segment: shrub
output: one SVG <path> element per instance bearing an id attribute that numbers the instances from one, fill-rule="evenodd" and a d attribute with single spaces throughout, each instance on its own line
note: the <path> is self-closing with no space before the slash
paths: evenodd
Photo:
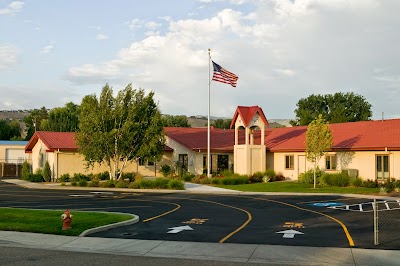
<path id="1" fill-rule="evenodd" d="M 70 180 L 70 176 L 67 172 L 66 174 L 62 174 L 59 178 L 58 181 L 61 182 L 69 182 Z"/>
<path id="2" fill-rule="evenodd" d="M 143 176 L 139 173 L 138 172 L 135 176 L 134 181 L 139 181 L 143 180 Z"/>
<path id="3" fill-rule="evenodd" d="M 279 174 L 277 175 L 273 178 L 274 179 L 270 181 L 272 182 L 273 181 L 284 181 L 286 179 L 285 176 L 281 175 L 283 174 Z"/>
<path id="4" fill-rule="evenodd" d="M 141 189 L 150 189 L 154 188 L 154 185 L 152 180 L 144 179 L 143 179 L 139 181 L 138 182 Z"/>
<path id="5" fill-rule="evenodd" d="M 323 173 L 320 179 L 320 183 L 323 185 L 331 186 L 344 187 L 348 186 L 350 182 L 350 179 L 347 173 Z"/>
<path id="6" fill-rule="evenodd" d="M 168 183 L 168 187 L 169 189 L 180 190 L 184 190 L 184 183 L 179 180 L 174 179 L 170 179 Z"/>
<path id="7" fill-rule="evenodd" d="M 380 186 L 385 188 L 387 193 L 389 193 L 393 191 L 394 189 L 395 191 L 395 186 L 396 182 L 395 178 L 388 178 L 385 182 L 381 184 L 382 185 Z"/>
<path id="8" fill-rule="evenodd" d="M 182 179 L 186 182 L 191 182 L 195 176 L 194 174 L 187 172 L 187 173 L 183 175 Z"/>
<path id="9" fill-rule="evenodd" d="M 72 181 L 71 184 L 71 186 L 77 186 L 77 182 L 76 181 Z"/>
<path id="10" fill-rule="evenodd" d="M 210 184 L 221 184 L 222 183 L 221 179 L 222 181 L 222 178 L 211 178 L 210 182 L 212 183 Z"/>
<path id="11" fill-rule="evenodd" d="M 48 161 L 46 161 L 44 166 L 43 173 L 43 177 L 45 181 L 46 182 L 50 182 L 51 180 L 51 171 L 50 166 Z"/>
<path id="12" fill-rule="evenodd" d="M 124 180 L 129 180 L 129 182 L 131 182 L 135 180 L 135 173 L 122 173 L 121 178 Z"/>
<path id="13" fill-rule="evenodd" d="M 73 181 L 78 182 L 81 180 L 89 181 L 89 177 L 81 173 L 75 173 L 72 179 Z"/>
<path id="14" fill-rule="evenodd" d="M 78 181 L 78 186 L 81 187 L 85 187 L 89 184 L 88 183 L 86 180 L 82 179 Z"/>
<path id="15" fill-rule="evenodd" d="M 361 187 L 363 186 L 363 182 L 362 178 L 358 177 L 356 177 L 351 179 L 350 180 L 350 185 L 356 187 Z"/>
<path id="16" fill-rule="evenodd" d="M 128 188 L 128 186 L 124 180 L 119 180 L 115 185 L 116 188 Z"/>
<path id="17" fill-rule="evenodd" d="M 200 180 L 200 184 L 211 184 L 211 178 L 204 178 Z"/>
<path id="18" fill-rule="evenodd" d="M 44 182 L 43 176 L 40 174 L 35 174 L 37 173 L 33 174 L 31 172 L 25 180 L 27 181 L 34 182 Z"/>
<path id="19" fill-rule="evenodd" d="M 313 169 L 309 169 L 309 170 L 305 172 L 300 174 L 298 178 L 298 182 L 303 183 L 309 184 L 313 184 L 314 182 L 314 171 Z M 318 185 L 319 181 L 319 180 L 322 174 L 322 172 L 318 167 L 316 170 L 316 182 Z"/>
<path id="20" fill-rule="evenodd" d="M 200 183 L 202 179 L 206 179 L 208 177 L 205 175 L 201 175 L 194 177 L 192 180 L 192 182 L 196 183 Z"/>
<path id="21" fill-rule="evenodd" d="M 263 178 L 265 175 L 265 173 L 261 172 L 257 172 L 255 173 L 249 177 L 249 178 L 250 183 L 257 183 L 262 182 Z"/>
<path id="22" fill-rule="evenodd" d="M 95 178 L 93 179 L 88 183 L 88 187 L 99 187 L 99 180 Z"/>
<path id="23" fill-rule="evenodd" d="M 374 180 L 366 179 L 368 180 L 363 181 L 363 182 L 362 186 L 368 188 L 378 188 L 379 186 L 378 182 Z"/>
<path id="24" fill-rule="evenodd" d="M 170 165 L 165 164 L 161 166 L 160 171 L 164 177 L 167 177 L 171 175 L 172 171 L 172 169 Z"/>
<path id="25" fill-rule="evenodd" d="M 22 165 L 22 170 L 21 177 L 23 180 L 27 180 L 27 179 L 31 173 L 31 165 L 26 161 L 24 161 Z"/>
<path id="26" fill-rule="evenodd" d="M 140 186 L 139 182 L 135 181 L 130 183 L 129 183 L 128 187 L 134 189 L 139 189 L 140 187 Z"/>
<path id="27" fill-rule="evenodd" d="M 168 188 L 169 180 L 170 179 L 162 178 L 158 178 L 154 180 L 154 185 L 153 183 L 154 187 L 153 188 L 163 189 L 167 189 Z"/>
<path id="28" fill-rule="evenodd" d="M 97 174 L 97 178 L 100 180 L 108 180 L 110 179 L 109 172 L 105 171 L 107 172 L 99 173 Z"/>
<path id="29" fill-rule="evenodd" d="M 268 169 L 265 171 L 265 175 L 269 177 L 275 177 L 276 175 L 275 171 L 272 169 Z"/>
<path id="30" fill-rule="evenodd" d="M 220 175 L 223 177 L 230 177 L 234 176 L 234 172 L 230 170 L 227 169 L 222 171 L 221 170 Z"/>
<path id="31" fill-rule="evenodd" d="M 113 180 L 106 180 L 105 182 L 101 183 L 101 187 L 110 188 L 115 187 L 115 184 Z"/>
<path id="32" fill-rule="evenodd" d="M 43 176 L 43 170 L 40 168 L 38 168 L 36 169 L 34 174 L 40 175 Z"/>
<path id="33" fill-rule="evenodd" d="M 249 177 L 244 175 L 243 176 L 227 178 L 223 178 L 221 179 L 221 183 L 224 185 L 232 185 L 245 184 L 249 183 Z"/>

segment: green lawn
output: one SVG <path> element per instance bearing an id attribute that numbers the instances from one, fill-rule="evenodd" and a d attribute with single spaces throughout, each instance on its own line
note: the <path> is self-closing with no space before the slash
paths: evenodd
<path id="1" fill-rule="evenodd" d="M 229 189 L 242 191 L 259 192 L 290 192 L 313 193 L 336 193 L 359 194 L 379 194 L 379 188 L 367 188 L 359 187 L 361 188 L 351 187 L 325 187 L 318 186 L 315 190 L 312 184 L 307 184 L 295 182 L 285 181 L 279 182 L 257 183 L 250 184 L 234 185 L 214 185 L 218 187 Z"/>
<path id="2" fill-rule="evenodd" d="M 71 226 L 71 230 L 62 231 L 62 226 L 61 215 L 65 211 L 59 210 L 60 211 L 52 210 L 35 210 L 11 208 L 0 208 L 0 230 L 7 231 L 15 231 L 62 235 L 77 236 L 84 231 L 88 229 L 117 222 L 125 221 L 131 219 L 131 216 L 121 214 L 86 212 L 70 211 L 73 215 Z"/>

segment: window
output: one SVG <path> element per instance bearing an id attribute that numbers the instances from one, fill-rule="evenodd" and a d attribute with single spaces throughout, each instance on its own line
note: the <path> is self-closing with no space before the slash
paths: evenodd
<path id="1" fill-rule="evenodd" d="M 183 169 L 188 170 L 188 155 L 186 154 L 179 154 L 179 160 L 178 160 L 181 165 Z"/>
<path id="2" fill-rule="evenodd" d="M 326 170 L 336 170 L 336 155 L 327 155 L 325 156 L 326 160 L 326 166 L 325 164 Z"/>
<path id="3" fill-rule="evenodd" d="M 222 171 L 230 169 L 229 168 L 229 155 L 220 155 L 212 154 L 211 157 L 211 162 L 210 171 L 212 174 L 219 173 Z M 203 173 L 207 173 L 207 155 L 204 155 L 203 158 Z"/>
<path id="4" fill-rule="evenodd" d="M 389 155 L 377 155 L 376 158 L 376 178 L 379 180 L 387 179 L 389 176 Z"/>
<path id="5" fill-rule="evenodd" d="M 293 170 L 294 168 L 294 155 L 285 155 L 285 169 Z"/>

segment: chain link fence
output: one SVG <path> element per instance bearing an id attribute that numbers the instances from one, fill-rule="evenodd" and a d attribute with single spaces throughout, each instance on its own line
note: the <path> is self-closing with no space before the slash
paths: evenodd
<path id="1" fill-rule="evenodd" d="M 374 200 L 373 204 L 374 214 L 374 245 L 380 245 L 396 247 L 400 247 L 400 200 L 389 200 L 391 201 Z"/>

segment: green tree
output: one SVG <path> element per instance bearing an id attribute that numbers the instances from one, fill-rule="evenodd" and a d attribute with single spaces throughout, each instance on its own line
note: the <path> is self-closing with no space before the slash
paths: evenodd
<path id="1" fill-rule="evenodd" d="M 191 127 L 188 120 L 187 116 L 183 115 L 175 115 L 177 116 L 169 115 L 163 115 L 162 118 L 162 122 L 165 128 L 166 127 Z"/>
<path id="2" fill-rule="evenodd" d="M 46 182 L 50 182 L 51 180 L 51 171 L 50 166 L 48 161 L 46 161 L 43 169 L 43 177 L 45 181 Z"/>
<path id="3" fill-rule="evenodd" d="M 61 132 L 77 132 L 79 125 L 79 106 L 69 101 L 64 107 L 58 107 L 53 109 L 49 111 L 47 119 L 42 119 L 40 126 L 41 130 Z"/>
<path id="4" fill-rule="evenodd" d="M 324 120 L 321 113 L 317 118 L 308 125 L 306 136 L 306 156 L 307 160 L 313 163 L 314 169 L 314 188 L 316 188 L 316 172 L 318 163 L 327 151 L 332 147 L 333 143 L 333 136 L 331 131 L 329 127 L 329 123 Z"/>
<path id="5" fill-rule="evenodd" d="M 19 122 L 16 120 L 8 121 L 10 120 L 1 119 L 0 122 L 0 140 L 17 140 L 21 138 L 20 127 Z"/>
<path id="6" fill-rule="evenodd" d="M 230 127 L 230 126 L 232 119 L 218 119 L 214 120 L 211 124 L 211 126 L 214 126 L 214 128 L 227 129 L 231 128 Z"/>
<path id="7" fill-rule="evenodd" d="M 110 179 L 121 179 L 122 172 L 126 165 L 134 160 L 142 159 L 152 161 L 160 159 L 163 153 L 165 140 L 161 115 L 157 105 L 154 100 L 154 91 L 146 95 L 143 89 L 133 90 L 130 84 L 115 97 L 113 97 L 113 92 L 111 87 L 107 83 L 103 88 L 99 99 L 94 95 L 88 95 L 83 98 L 80 108 L 80 115 L 79 130 L 76 135 L 76 140 L 81 152 L 85 159 L 88 167 L 95 163 L 104 164 L 109 168 Z"/>
<path id="8" fill-rule="evenodd" d="M 41 127 L 41 123 L 43 119 L 47 119 L 48 117 L 48 113 L 47 109 L 44 106 L 40 109 L 35 109 L 27 116 L 23 119 L 27 127 L 27 135 L 25 139 L 28 140 L 32 137 L 36 130 L 37 131 L 43 130 Z"/>
<path id="9" fill-rule="evenodd" d="M 309 97 L 300 99 L 297 104 L 297 108 L 295 111 L 296 119 L 289 122 L 294 126 L 298 125 L 302 126 L 307 125 L 317 118 L 320 113 L 324 119 L 330 123 L 334 123 L 351 122 L 368 120 L 372 117 L 371 104 L 369 104 L 363 96 L 352 93 L 345 93 L 339 92 L 339 93 L 323 95 L 310 95 Z"/>

